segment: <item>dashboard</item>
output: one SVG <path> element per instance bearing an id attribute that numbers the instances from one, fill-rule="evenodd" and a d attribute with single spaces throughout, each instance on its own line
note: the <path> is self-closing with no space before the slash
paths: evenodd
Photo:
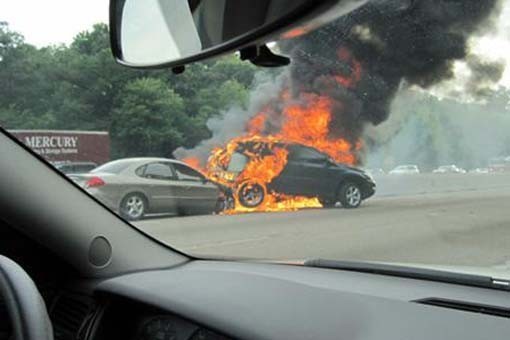
<path id="1" fill-rule="evenodd" d="M 176 268 L 139 272 L 91 283 L 78 295 L 61 294 L 52 305 L 50 312 L 57 340 L 79 339 L 94 340 L 118 339 L 139 340 L 161 340 L 276 339 L 357 339 L 370 340 L 393 339 L 420 340 L 441 339 L 458 340 L 501 339 L 510 335 L 510 299 L 507 291 L 383 275 L 285 265 L 212 261 L 192 261 Z M 84 313 L 75 321 L 69 319 L 80 310 Z M 73 328 L 73 333 L 62 332 Z"/>
<path id="2" fill-rule="evenodd" d="M 372 340 L 391 339 L 424 340 L 436 339 L 461 340 L 498 339 L 507 338 L 510 333 L 510 300 L 508 291 L 375 274 L 287 265 L 212 261 L 191 261 L 187 264 L 174 268 L 138 272 L 103 280 L 81 280 L 69 282 L 52 288 L 39 287 L 47 303 L 54 330 L 56 340 L 102 340 L 111 339 L 146 340 L 305 339 L 329 339 Z"/>

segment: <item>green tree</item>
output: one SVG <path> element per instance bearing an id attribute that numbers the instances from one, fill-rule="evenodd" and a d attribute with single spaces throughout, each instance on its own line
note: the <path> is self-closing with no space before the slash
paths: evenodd
<path id="1" fill-rule="evenodd" d="M 37 48 L 25 42 L 23 36 L 10 30 L 7 23 L 0 23 L 0 124 L 9 129 L 25 128 L 29 129 L 104 130 L 111 132 L 113 154 L 118 157 L 149 154 L 169 156 L 175 148 L 180 146 L 191 147 L 211 135 L 206 124 L 208 119 L 235 105 L 243 106 L 247 103 L 248 92 L 255 73 L 255 66 L 231 56 L 187 66 L 185 74 L 175 75 L 167 70 L 157 70 L 143 71 L 126 68 L 115 63 L 110 50 L 108 27 L 104 24 L 96 24 L 89 30 L 78 34 L 69 46 L 62 45 Z"/>
<path id="2" fill-rule="evenodd" d="M 189 117 L 184 114 L 182 98 L 171 89 L 162 81 L 158 79 L 143 78 L 131 81 L 125 87 L 118 99 L 119 103 L 113 112 L 111 133 L 114 140 L 117 157 L 136 156 L 170 156 L 173 150 L 184 143 L 185 139 L 183 132 L 190 123 Z"/>

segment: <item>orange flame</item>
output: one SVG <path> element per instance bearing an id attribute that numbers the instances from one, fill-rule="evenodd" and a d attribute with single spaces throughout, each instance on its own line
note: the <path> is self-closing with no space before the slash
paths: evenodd
<path id="1" fill-rule="evenodd" d="M 281 36 L 282 39 L 291 39 L 299 37 L 308 33 L 309 31 L 310 30 L 304 27 L 297 27 L 283 33 Z"/>
<path id="2" fill-rule="evenodd" d="M 345 138 L 334 138 L 330 137 L 329 125 L 332 119 L 332 102 L 330 98 L 313 94 L 302 94 L 302 99 L 305 103 L 294 103 L 289 105 L 284 109 L 282 126 L 279 133 L 272 135 L 277 139 L 293 143 L 297 143 L 312 147 L 328 155 L 337 162 L 353 165 L 357 160 L 353 151 L 358 151 L 362 145 L 360 140 L 353 147 Z M 248 124 L 247 130 L 250 135 L 254 135 L 262 133 L 267 117 L 267 113 L 264 110 L 251 119 Z"/>
<path id="3" fill-rule="evenodd" d="M 223 214 L 229 215 L 241 213 L 264 212 L 274 212 L 295 211 L 308 208 L 321 208 L 322 205 L 317 198 L 311 198 L 300 196 L 293 196 L 275 193 L 274 193 L 266 199 L 263 205 L 253 208 L 244 207 L 236 202 L 236 205 L 234 209 L 226 210 Z"/>
<path id="4" fill-rule="evenodd" d="M 201 169 L 201 162 L 199 158 L 197 157 L 187 157 L 183 159 L 182 158 L 182 162 L 186 163 L 188 165 L 196 169 Z"/>
<path id="5" fill-rule="evenodd" d="M 342 47 L 337 51 L 338 58 L 350 64 L 351 71 L 351 75 L 336 75 L 334 77 L 338 84 L 344 87 L 351 88 L 355 86 L 360 81 L 361 77 L 361 64 L 357 59 L 353 57 L 351 53 L 348 49 Z"/>

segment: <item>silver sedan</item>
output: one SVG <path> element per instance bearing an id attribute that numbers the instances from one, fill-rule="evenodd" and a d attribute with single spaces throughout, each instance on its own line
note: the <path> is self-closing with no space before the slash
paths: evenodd
<path id="1" fill-rule="evenodd" d="M 109 162 L 96 168 L 89 173 L 81 175 L 69 175 L 72 179 L 107 206 L 129 220 L 137 220 L 151 213 L 172 213 L 184 215 L 212 213 L 217 205 L 220 193 L 218 186 L 206 180 L 204 176 L 184 163 L 174 160 L 162 158 L 129 158 Z"/>

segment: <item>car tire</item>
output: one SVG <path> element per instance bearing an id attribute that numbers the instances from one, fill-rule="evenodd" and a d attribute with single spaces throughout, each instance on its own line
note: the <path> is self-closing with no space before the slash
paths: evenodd
<path id="1" fill-rule="evenodd" d="M 125 196 L 121 202 L 120 208 L 120 212 L 121 216 L 127 220 L 132 221 L 139 220 L 143 218 L 146 212 L 147 206 L 147 201 L 145 197 L 141 194 L 137 193 L 132 193 Z"/>
<path id="2" fill-rule="evenodd" d="M 239 202 L 243 207 L 250 208 L 255 208 L 261 205 L 265 201 L 266 195 L 266 190 L 264 186 L 258 183 L 249 182 L 245 182 L 240 185 L 237 191 L 237 197 Z"/>
<path id="3" fill-rule="evenodd" d="M 348 182 L 343 184 L 342 184 L 339 190 L 337 195 L 338 199 L 343 207 L 350 209 L 359 207 L 362 201 L 362 193 L 361 189 L 359 185 L 353 182 Z"/>

